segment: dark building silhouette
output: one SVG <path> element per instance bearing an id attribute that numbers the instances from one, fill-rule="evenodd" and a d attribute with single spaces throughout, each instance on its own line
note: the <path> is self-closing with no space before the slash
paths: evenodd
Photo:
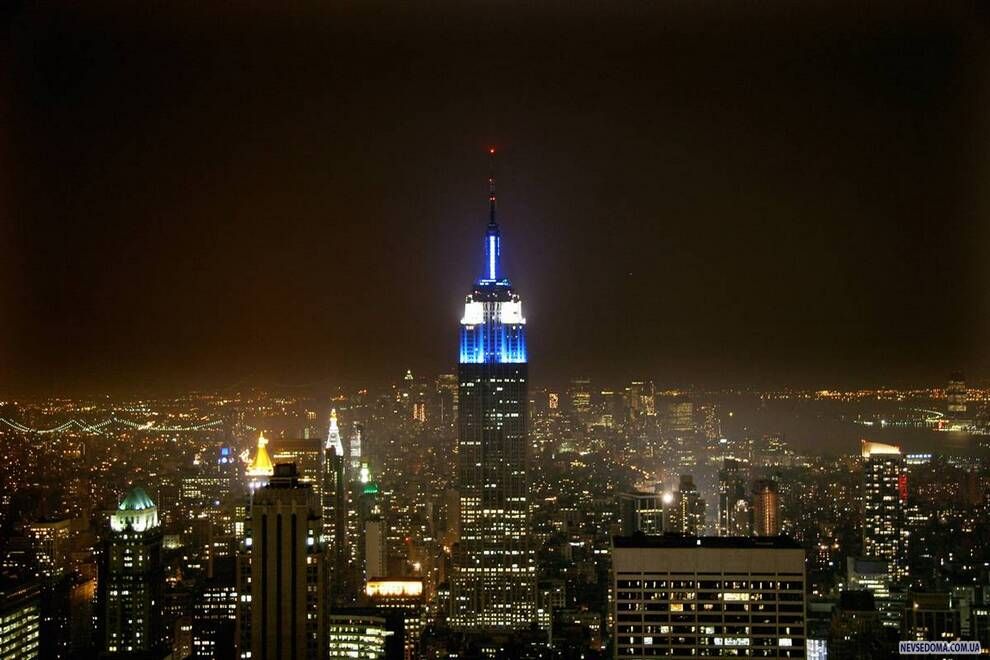
<path id="1" fill-rule="evenodd" d="M 242 599 L 239 604 L 249 609 L 249 615 L 238 616 L 240 650 L 250 649 L 252 660 L 323 659 L 326 655 L 326 564 L 322 538 L 323 528 L 319 505 L 310 484 L 301 483 L 295 464 L 276 464 L 268 484 L 254 491 L 249 531 L 241 557 L 239 594 L 250 595 L 250 601 Z"/>

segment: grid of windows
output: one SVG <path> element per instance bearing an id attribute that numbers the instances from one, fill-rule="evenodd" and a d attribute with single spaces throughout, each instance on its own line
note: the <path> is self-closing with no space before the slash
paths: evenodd
<path id="1" fill-rule="evenodd" d="M 628 573 L 617 576 L 616 585 L 617 644 L 619 657 L 739 655 L 757 657 L 804 657 L 804 581 L 802 576 L 785 576 L 777 574 L 755 575 L 637 574 Z"/>
<path id="2" fill-rule="evenodd" d="M 799 545 L 785 538 L 660 536 L 639 535 L 613 538 L 612 625 L 616 657 L 669 657 L 728 656 L 798 658 L 806 655 L 805 604 L 805 552 Z"/>

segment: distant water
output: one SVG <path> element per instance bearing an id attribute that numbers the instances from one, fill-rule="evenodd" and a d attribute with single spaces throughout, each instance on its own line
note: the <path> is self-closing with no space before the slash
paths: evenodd
<path id="1" fill-rule="evenodd" d="M 955 455 L 990 455 L 986 447 L 989 438 L 958 432 L 937 432 L 925 428 L 868 426 L 855 423 L 854 418 L 865 406 L 812 401 L 763 401 L 739 397 L 722 401 L 720 413 L 724 431 L 730 438 L 739 437 L 748 433 L 757 437 L 767 433 L 784 433 L 788 443 L 795 451 L 813 454 L 845 454 L 858 453 L 861 438 L 898 445 L 907 453 L 928 452 Z"/>

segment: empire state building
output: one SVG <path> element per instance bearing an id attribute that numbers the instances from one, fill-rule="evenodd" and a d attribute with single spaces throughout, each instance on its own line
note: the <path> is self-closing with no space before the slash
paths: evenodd
<path id="1" fill-rule="evenodd" d="M 520 298 L 502 271 L 500 230 L 496 220 L 496 202 L 493 176 L 489 182 L 489 220 L 484 237 L 484 271 L 466 298 L 464 315 L 460 322 L 458 479 L 461 513 L 461 538 L 453 557 L 451 584 L 451 626 L 461 629 L 493 631 L 526 628 L 535 620 L 536 585 L 534 552 L 529 543 L 530 494 L 527 470 L 528 433 L 527 404 L 528 379 L 525 322 Z"/>

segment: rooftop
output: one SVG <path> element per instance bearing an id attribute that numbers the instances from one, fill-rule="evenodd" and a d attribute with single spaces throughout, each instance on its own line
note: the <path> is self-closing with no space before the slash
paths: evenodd
<path id="1" fill-rule="evenodd" d="M 153 502 L 144 490 L 140 486 L 135 486 L 118 506 L 118 510 L 123 511 L 139 511 L 156 507 Z"/>
<path id="2" fill-rule="evenodd" d="M 637 532 L 631 536 L 613 536 L 613 547 L 618 548 L 687 548 L 748 549 L 801 549 L 802 546 L 792 539 L 784 536 L 770 537 L 729 537 L 689 536 L 677 534 L 647 535 L 641 532 Z"/>
<path id="3" fill-rule="evenodd" d="M 248 468 L 247 474 L 251 476 L 268 476 L 272 475 L 274 467 L 268 452 L 266 448 L 268 441 L 261 432 L 258 438 L 256 456 Z"/>

